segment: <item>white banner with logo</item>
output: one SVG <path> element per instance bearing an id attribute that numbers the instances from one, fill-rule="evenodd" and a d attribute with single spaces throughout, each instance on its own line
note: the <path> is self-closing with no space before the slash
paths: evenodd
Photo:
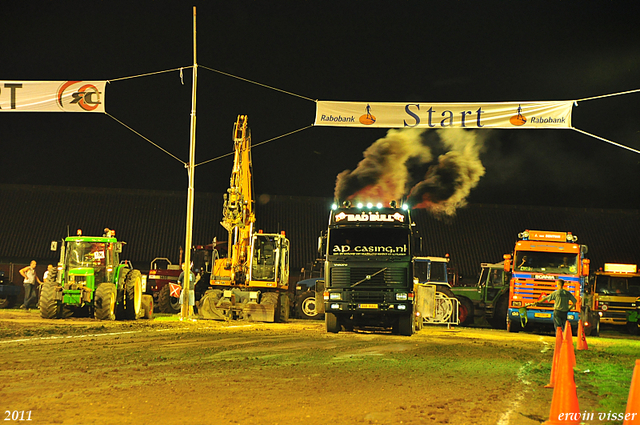
<path id="1" fill-rule="evenodd" d="M 432 128 L 463 128 L 470 129 L 493 128 L 509 129 L 516 128 L 571 128 L 571 116 L 573 101 L 522 102 L 468 103 L 412 103 L 355 102 L 317 101 L 315 126 L 360 127 L 397 128 L 411 127 Z"/>
<path id="2" fill-rule="evenodd" d="M 105 112 L 104 96 L 106 81 L 0 81 L 0 112 Z"/>

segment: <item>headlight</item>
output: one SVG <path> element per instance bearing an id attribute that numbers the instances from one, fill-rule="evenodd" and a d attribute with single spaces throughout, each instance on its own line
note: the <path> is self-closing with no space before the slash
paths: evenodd
<path id="1" fill-rule="evenodd" d="M 515 307 L 519 307 L 522 306 L 522 302 L 520 301 L 513 301 L 512 305 Z"/>
<path id="2" fill-rule="evenodd" d="M 341 300 L 341 293 L 330 293 L 329 295 L 329 299 L 332 300 Z"/>
<path id="3" fill-rule="evenodd" d="M 601 308 L 603 311 L 607 311 L 608 310 L 608 306 L 605 304 L 604 303 L 601 307 Z"/>
<path id="4" fill-rule="evenodd" d="M 339 309 L 339 304 L 335 303 L 337 304 L 331 304 L 330 307 L 332 309 Z"/>
<path id="5" fill-rule="evenodd" d="M 398 310 L 406 310 L 406 305 L 402 304 L 400 304 L 397 306 Z"/>
<path id="6" fill-rule="evenodd" d="M 396 300 L 405 301 L 408 299 L 408 294 L 406 293 L 396 293 Z"/>

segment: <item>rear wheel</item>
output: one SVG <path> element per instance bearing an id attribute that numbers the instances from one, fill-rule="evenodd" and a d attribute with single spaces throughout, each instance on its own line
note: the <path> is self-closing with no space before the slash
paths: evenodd
<path id="1" fill-rule="evenodd" d="M 115 284 L 108 282 L 106 282 L 99 285 L 95 291 L 94 296 L 94 314 L 96 319 L 103 320 L 115 320 L 116 289 Z"/>
<path id="2" fill-rule="evenodd" d="M 50 319 L 57 318 L 61 307 L 60 303 L 56 299 L 56 295 L 58 284 L 48 282 L 42 285 L 42 290 L 40 296 L 39 306 L 41 317 L 46 319 Z"/>
<path id="3" fill-rule="evenodd" d="M 158 302 L 159 310 L 161 313 L 178 314 L 181 310 L 180 299 L 177 297 L 172 297 L 170 290 L 170 284 L 167 283 L 160 291 L 158 297 Z"/>
<path id="4" fill-rule="evenodd" d="M 130 270 L 127 274 L 124 283 L 121 297 L 118 303 L 116 312 L 117 319 L 131 320 L 135 320 L 140 312 L 142 299 L 142 277 L 139 270 Z"/>
<path id="5" fill-rule="evenodd" d="M 494 329 L 505 329 L 505 325 L 507 321 L 508 300 L 508 296 L 505 294 L 496 302 L 494 312 L 493 318 L 491 318 L 490 323 Z"/>
<path id="6" fill-rule="evenodd" d="M 325 319 L 326 331 L 330 333 L 337 333 L 340 331 L 341 327 L 339 319 L 334 313 L 330 313 L 328 312 L 326 313 L 325 314 Z"/>
<path id="7" fill-rule="evenodd" d="M 460 325 L 465 326 L 469 326 L 474 324 L 474 307 L 472 302 L 468 298 L 464 297 L 458 298 L 459 302 L 459 317 Z"/>
<path id="8" fill-rule="evenodd" d="M 9 296 L 4 296 L 0 297 L 0 309 L 3 309 L 12 307 L 15 303 L 16 298 L 15 296 L 7 295 Z"/>
<path id="9" fill-rule="evenodd" d="M 153 297 L 150 295 L 145 295 L 147 294 L 143 295 L 142 294 L 142 299 L 141 303 L 142 305 L 141 309 L 140 316 L 145 319 L 153 319 L 153 311 L 154 307 L 153 302 Z"/>

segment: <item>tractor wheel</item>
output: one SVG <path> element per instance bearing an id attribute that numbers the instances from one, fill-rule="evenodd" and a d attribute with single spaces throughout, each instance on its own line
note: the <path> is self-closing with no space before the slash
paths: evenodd
<path id="1" fill-rule="evenodd" d="M 0 297 L 0 309 L 10 308 L 14 305 L 16 301 L 16 297 L 12 295 L 7 295 L 9 296 Z"/>
<path id="2" fill-rule="evenodd" d="M 142 299 L 142 277 L 139 270 L 130 270 L 126 276 L 123 287 L 119 294 L 119 300 L 116 311 L 116 318 L 119 320 L 135 320 L 140 312 Z"/>
<path id="3" fill-rule="evenodd" d="M 142 295 L 142 307 L 140 313 L 141 318 L 152 320 L 153 318 L 153 311 L 154 307 L 153 302 L 153 296 L 145 294 L 146 295 Z"/>
<path id="4" fill-rule="evenodd" d="M 398 317 L 398 334 L 402 336 L 410 336 L 413 334 L 414 326 L 414 318 L 412 314 L 409 314 Z"/>
<path id="5" fill-rule="evenodd" d="M 326 331 L 330 333 L 337 333 L 341 330 L 341 326 L 339 318 L 333 313 L 326 312 L 325 315 L 325 319 Z"/>
<path id="6" fill-rule="evenodd" d="M 313 319 L 318 318 L 319 314 L 316 309 L 316 295 L 315 291 L 306 291 L 297 297 L 296 305 L 296 309 L 297 317 L 303 319 Z"/>
<path id="7" fill-rule="evenodd" d="M 261 299 L 259 304 L 274 304 L 274 305 L 278 303 L 278 293 L 276 292 L 264 292 L 266 293 L 262 293 Z"/>
<path id="8" fill-rule="evenodd" d="M 59 310 L 61 310 L 61 305 L 56 299 L 56 293 L 58 285 L 49 282 L 42 285 L 42 291 L 40 297 L 39 305 L 40 313 L 42 318 L 49 319 L 58 318 Z"/>
<path id="9" fill-rule="evenodd" d="M 96 319 L 103 320 L 115 320 L 116 290 L 115 284 L 108 282 L 106 282 L 99 285 L 95 291 L 94 296 L 94 314 Z"/>
<path id="10" fill-rule="evenodd" d="M 472 302 L 468 298 L 464 297 L 459 297 L 459 312 L 458 310 L 460 325 L 463 326 L 470 326 L 474 324 L 474 307 Z"/>
<path id="11" fill-rule="evenodd" d="M 290 315 L 290 303 L 291 305 L 289 294 L 288 292 L 282 292 L 279 296 L 279 304 L 275 312 L 279 312 L 279 317 L 276 317 L 276 321 L 285 323 L 289 321 Z"/>
<path id="12" fill-rule="evenodd" d="M 494 314 L 490 321 L 491 326 L 496 329 L 505 329 L 507 321 L 508 299 L 508 294 L 504 294 L 495 304 Z"/>
<path id="13" fill-rule="evenodd" d="M 181 310 L 180 299 L 177 297 L 171 297 L 169 284 L 165 284 L 160 291 L 158 297 L 158 302 L 159 310 L 161 313 L 178 314 Z"/>

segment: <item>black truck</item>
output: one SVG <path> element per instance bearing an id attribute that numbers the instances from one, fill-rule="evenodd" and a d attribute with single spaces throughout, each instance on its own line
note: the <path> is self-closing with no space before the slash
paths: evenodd
<path id="1" fill-rule="evenodd" d="M 348 202 L 341 207 L 333 206 L 330 215 L 325 247 L 325 259 L 324 288 L 319 284 L 315 289 L 322 292 L 327 332 L 336 333 L 345 328 L 392 328 L 395 334 L 411 336 L 415 326 L 412 262 L 415 240 L 409 209 L 397 208 L 393 201 L 388 207 L 368 205 L 350 206 Z"/>

